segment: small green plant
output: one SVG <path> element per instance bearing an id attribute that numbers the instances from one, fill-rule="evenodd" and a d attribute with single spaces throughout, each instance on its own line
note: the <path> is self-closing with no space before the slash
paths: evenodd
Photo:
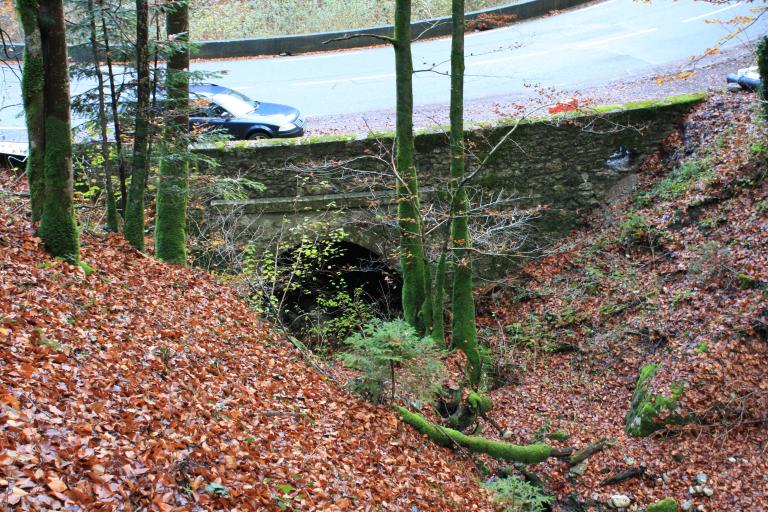
<path id="1" fill-rule="evenodd" d="M 625 220 L 620 225 L 621 230 L 619 234 L 619 240 L 622 245 L 626 247 L 645 247 L 652 248 L 659 247 L 664 237 L 663 232 L 651 225 L 645 217 L 635 212 L 629 214 Z"/>
<path id="2" fill-rule="evenodd" d="M 495 493 L 494 500 L 504 512 L 543 512 L 547 510 L 548 504 L 553 501 L 553 497 L 545 495 L 539 487 L 512 476 L 505 478 L 496 480 L 485 485 Z"/>
<path id="3" fill-rule="evenodd" d="M 431 337 L 418 337 L 414 329 L 402 319 L 386 322 L 376 319 L 365 326 L 362 333 L 355 334 L 344 341 L 348 349 L 340 355 L 342 361 L 349 367 L 360 371 L 360 376 L 352 383 L 352 391 L 375 403 L 383 403 L 388 390 L 389 400 L 393 402 L 399 391 L 423 402 L 432 402 L 445 377 L 445 370 L 442 360 L 443 352 Z"/>
<path id="4" fill-rule="evenodd" d="M 695 354 L 699 355 L 710 352 L 709 344 L 705 341 L 701 341 L 703 342 L 698 343 L 694 350 Z"/>
<path id="5" fill-rule="evenodd" d="M 680 197 L 697 186 L 706 186 L 714 179 L 715 175 L 710 169 L 711 163 L 705 158 L 698 160 L 687 160 L 682 163 L 660 182 L 654 186 L 651 190 L 640 195 L 638 199 L 641 205 L 649 205 L 655 197 L 664 200 L 672 200 Z"/>

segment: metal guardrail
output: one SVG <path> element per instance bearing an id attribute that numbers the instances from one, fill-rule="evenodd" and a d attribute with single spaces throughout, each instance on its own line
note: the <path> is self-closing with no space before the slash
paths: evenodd
<path id="1" fill-rule="evenodd" d="M 355 48 L 381 44 L 381 42 L 371 38 L 360 37 L 327 43 L 328 41 L 362 34 L 370 34 L 382 36 L 392 36 L 394 32 L 393 25 L 386 25 L 352 30 L 248 39 L 195 42 L 197 50 L 193 58 L 208 59 L 290 54 Z M 527 0 L 506 5 L 467 13 L 466 18 L 469 22 L 482 16 L 515 16 L 518 21 L 545 15 L 553 11 L 565 9 L 594 1 L 595 0 Z M 417 21 L 412 24 L 412 34 L 419 39 L 449 35 L 451 28 L 450 16 Z M 70 58 L 79 61 L 86 61 L 92 58 L 90 45 L 71 45 L 69 51 Z M 22 59 L 23 43 L 13 43 L 6 48 L 7 57 Z M 130 59 L 129 50 L 124 48 L 125 53 L 121 58 Z M 113 51 L 122 51 L 117 48 Z"/>

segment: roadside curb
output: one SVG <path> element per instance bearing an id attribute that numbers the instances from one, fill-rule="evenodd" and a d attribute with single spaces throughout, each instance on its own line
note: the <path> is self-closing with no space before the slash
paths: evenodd
<path id="1" fill-rule="evenodd" d="M 373 38 L 357 37 L 325 44 L 328 40 L 368 34 L 391 37 L 395 31 L 393 25 L 386 25 L 343 31 L 315 33 L 265 38 L 195 42 L 197 50 L 192 57 L 196 59 L 214 59 L 294 54 L 365 47 L 383 43 Z M 466 13 L 466 20 L 470 21 L 482 16 L 516 16 L 515 22 L 545 15 L 553 11 L 566 9 L 594 1 L 595 0 L 528 0 L 523 2 Z M 451 17 L 448 16 L 417 21 L 411 24 L 414 40 L 450 35 L 451 30 Z M 92 48 L 88 45 L 71 45 L 69 49 L 69 58 L 78 62 L 84 62 L 92 59 Z M 20 43 L 11 43 L 5 47 L 4 58 L 22 60 L 24 44 Z M 131 56 L 122 49 L 113 48 L 113 57 L 117 60 L 130 60 Z"/>

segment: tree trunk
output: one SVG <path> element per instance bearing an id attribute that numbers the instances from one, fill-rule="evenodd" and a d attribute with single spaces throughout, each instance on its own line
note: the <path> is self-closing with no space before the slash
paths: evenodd
<path id="1" fill-rule="evenodd" d="M 452 0 L 451 91 L 450 108 L 451 193 L 452 203 L 451 234 L 452 252 L 455 259 L 452 304 L 453 319 L 452 326 L 452 344 L 466 353 L 468 366 L 467 373 L 470 387 L 476 389 L 480 382 L 481 374 L 481 358 L 478 350 L 475 317 L 475 307 L 472 287 L 472 270 L 468 221 L 468 199 L 464 183 L 465 173 L 465 154 L 463 124 L 464 38 L 464 0 Z"/>
<path id="2" fill-rule="evenodd" d="M 414 159 L 413 108 L 411 38 L 411 0 L 396 0 L 394 43 L 396 74 L 396 161 L 398 204 L 398 221 L 400 232 L 400 257 L 403 275 L 402 299 L 404 319 L 420 333 L 425 333 L 430 329 L 424 322 L 422 309 L 426 299 L 426 277 L 421 227 L 418 182 Z"/>
<path id="3" fill-rule="evenodd" d="M 155 248 L 157 257 L 164 261 L 181 265 L 186 264 L 186 213 L 188 190 L 188 124 L 189 78 L 187 70 L 189 65 L 188 30 L 188 6 L 185 0 L 170 3 L 166 21 L 167 34 L 171 44 L 168 51 L 166 84 L 167 96 L 167 112 L 163 137 L 163 153 L 161 157 L 157 197 L 157 217 L 155 235 Z"/>
<path id="4" fill-rule="evenodd" d="M 127 196 L 126 173 L 126 166 L 125 159 L 122 147 L 122 128 L 119 116 L 118 107 L 118 98 L 116 88 L 116 82 L 114 74 L 109 35 L 104 14 L 104 0 L 99 0 L 102 32 L 104 43 L 108 79 L 110 87 L 110 102 L 114 128 L 115 144 L 118 162 L 118 175 L 120 190 L 120 197 L 119 210 L 121 214 L 125 214 Z"/>
<path id="5" fill-rule="evenodd" d="M 29 187 L 33 222 L 39 221 L 42 215 L 44 200 L 44 170 L 43 165 L 45 145 L 44 97 L 43 93 L 44 85 L 43 58 L 41 37 L 38 20 L 39 5 L 37 0 L 16 0 L 16 7 L 24 34 L 25 44 L 23 62 L 22 93 L 29 144 L 26 171 Z"/>
<path id="6" fill-rule="evenodd" d="M 106 198 L 107 226 L 109 231 L 118 232 L 118 217 L 114 193 L 112 186 L 112 174 L 109 143 L 108 138 L 106 109 L 105 104 L 104 81 L 100 66 L 99 52 L 97 42 L 96 17 L 93 0 L 88 0 L 87 4 L 90 26 L 90 38 L 95 74 L 97 79 L 98 93 L 98 114 L 101 136 L 101 151 L 102 155 Z"/>
<path id="7" fill-rule="evenodd" d="M 136 38 L 137 101 L 134 142 L 132 175 L 125 215 L 125 237 L 132 245 L 140 251 L 144 251 L 144 199 L 149 163 L 149 114 L 150 86 L 149 63 L 148 30 L 148 0 L 136 0 L 137 21 Z"/>
<path id="8" fill-rule="evenodd" d="M 756 58 L 761 81 L 759 89 L 759 93 L 762 104 L 763 116 L 768 119 L 768 36 L 762 36 L 758 42 L 756 48 Z"/>
<path id="9" fill-rule="evenodd" d="M 70 97 L 64 13 L 62 0 L 40 0 L 39 24 L 42 46 L 44 85 L 45 144 L 44 167 L 44 203 L 39 232 L 48 250 L 55 256 L 60 256 L 74 263 L 79 262 L 79 239 L 73 209 L 72 149 L 70 111 Z"/>

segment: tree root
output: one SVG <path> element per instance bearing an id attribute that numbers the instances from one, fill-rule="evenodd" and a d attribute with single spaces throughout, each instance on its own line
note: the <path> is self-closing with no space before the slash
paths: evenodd
<path id="1" fill-rule="evenodd" d="M 541 442 L 523 446 L 473 435 L 466 435 L 459 431 L 433 424 L 418 413 L 414 413 L 396 404 L 392 404 L 393 409 L 400 414 L 403 421 L 407 423 L 439 445 L 446 447 L 457 445 L 475 452 L 486 454 L 496 459 L 526 464 L 538 463 L 552 457 L 568 461 L 570 466 L 576 465 L 593 455 L 615 444 L 615 440 L 603 439 L 579 450 L 572 448 L 557 449 Z"/>
<path id="2" fill-rule="evenodd" d="M 393 403 L 393 408 L 398 412 L 404 421 L 429 437 L 433 442 L 446 447 L 456 444 L 478 453 L 484 453 L 494 458 L 512 462 L 519 462 L 528 464 L 541 462 L 549 458 L 552 448 L 545 444 L 534 444 L 523 446 L 484 438 L 478 436 L 466 435 L 456 430 L 442 427 L 433 424 L 417 413 L 413 413 Z"/>

